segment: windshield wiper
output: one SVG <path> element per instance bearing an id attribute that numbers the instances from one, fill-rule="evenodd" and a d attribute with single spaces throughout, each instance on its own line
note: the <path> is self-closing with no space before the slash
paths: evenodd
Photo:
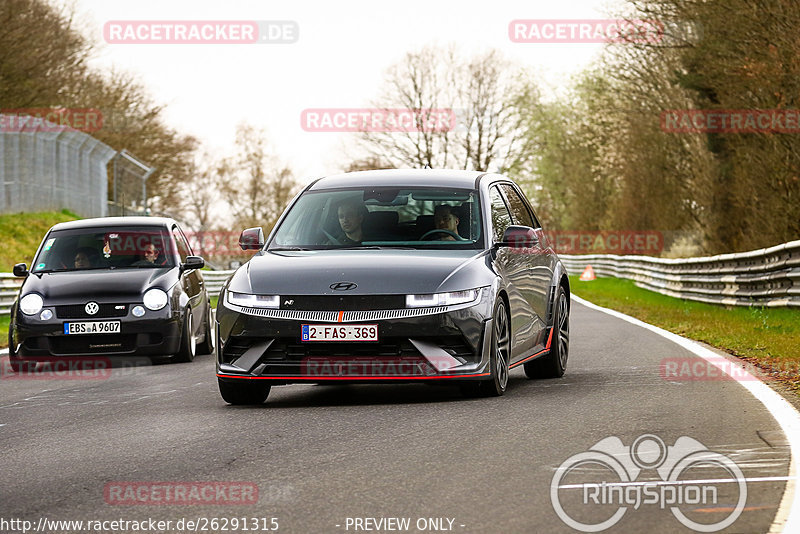
<path id="1" fill-rule="evenodd" d="M 275 247 L 267 249 L 267 251 L 306 251 L 311 249 L 301 247 L 293 246 L 291 247 Z"/>

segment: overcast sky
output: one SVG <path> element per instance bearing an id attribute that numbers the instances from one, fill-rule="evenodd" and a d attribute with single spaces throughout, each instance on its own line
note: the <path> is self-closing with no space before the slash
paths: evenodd
<path id="1" fill-rule="evenodd" d="M 596 56 L 602 45 L 581 43 L 561 44 L 520 44 L 509 41 L 508 22 L 517 19 L 604 19 L 612 0 L 567 0 L 562 2 L 485 0 L 481 1 L 404 0 L 400 2 L 371 1 L 173 0 L 63 0 L 74 2 L 80 19 L 99 44 L 93 64 L 100 67 L 110 66 L 133 73 L 159 103 L 166 105 L 166 121 L 179 131 L 198 137 L 215 156 L 231 153 L 236 124 L 244 120 L 266 129 L 272 149 L 293 168 L 302 183 L 314 176 L 341 169 L 346 160 L 341 152 L 356 134 L 304 132 L 300 125 L 300 113 L 307 108 L 364 108 L 376 95 L 386 69 L 408 52 L 429 44 L 456 44 L 467 54 L 494 48 L 536 72 L 547 95 L 567 85 L 569 76 L 581 70 Z M 103 37 L 103 24 L 113 20 L 211 20 L 296 21 L 300 36 L 293 44 L 107 44 Z"/>

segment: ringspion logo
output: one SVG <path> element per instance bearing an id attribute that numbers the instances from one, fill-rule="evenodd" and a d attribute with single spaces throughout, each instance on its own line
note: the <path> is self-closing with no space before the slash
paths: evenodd
<path id="1" fill-rule="evenodd" d="M 745 508 L 747 497 L 746 480 L 739 466 L 727 456 L 713 451 L 695 439 L 682 435 L 670 447 L 658 436 L 650 434 L 639 435 L 628 447 L 616 436 L 606 438 L 596 443 L 587 451 L 572 455 L 557 468 L 551 483 L 551 503 L 558 517 L 573 529 L 583 532 L 601 532 L 619 523 L 625 515 L 646 506 L 669 510 L 682 525 L 699 532 L 716 532 L 733 524 Z M 710 515 L 701 512 L 711 506 L 718 507 L 721 513 Z"/>

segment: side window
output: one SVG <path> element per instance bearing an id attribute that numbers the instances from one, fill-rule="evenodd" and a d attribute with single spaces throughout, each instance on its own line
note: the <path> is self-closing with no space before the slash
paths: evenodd
<path id="1" fill-rule="evenodd" d="M 511 216 L 499 191 L 496 186 L 490 189 L 491 215 L 492 223 L 494 234 L 494 240 L 498 242 L 502 240 L 503 235 L 508 226 L 512 224 Z"/>
<path id="2" fill-rule="evenodd" d="M 173 227 L 172 231 L 173 237 L 175 241 L 181 262 L 185 262 L 188 255 L 190 255 L 190 249 L 186 240 L 181 231 L 177 227 Z"/>
<path id="3" fill-rule="evenodd" d="M 537 228 L 539 225 L 533 218 L 525 203 L 516 190 L 510 185 L 505 184 L 500 186 L 502 189 L 508 201 L 510 210 L 513 218 L 514 224 Z"/>

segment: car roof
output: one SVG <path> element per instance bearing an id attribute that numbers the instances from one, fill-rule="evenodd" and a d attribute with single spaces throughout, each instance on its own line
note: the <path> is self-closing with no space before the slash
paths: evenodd
<path id="1" fill-rule="evenodd" d="M 91 218 L 59 223 L 53 226 L 51 230 L 64 230 L 84 228 L 96 228 L 126 226 L 150 226 L 159 227 L 170 226 L 177 223 L 174 219 L 163 217 L 128 216 L 122 217 L 113 217 Z"/>
<path id="2" fill-rule="evenodd" d="M 442 186 L 469 189 L 475 189 L 477 181 L 486 172 L 443 169 L 385 169 L 379 170 L 359 171 L 326 176 L 319 179 L 310 186 L 308 190 L 321 190 L 354 187 L 377 186 L 412 187 L 427 186 Z"/>

